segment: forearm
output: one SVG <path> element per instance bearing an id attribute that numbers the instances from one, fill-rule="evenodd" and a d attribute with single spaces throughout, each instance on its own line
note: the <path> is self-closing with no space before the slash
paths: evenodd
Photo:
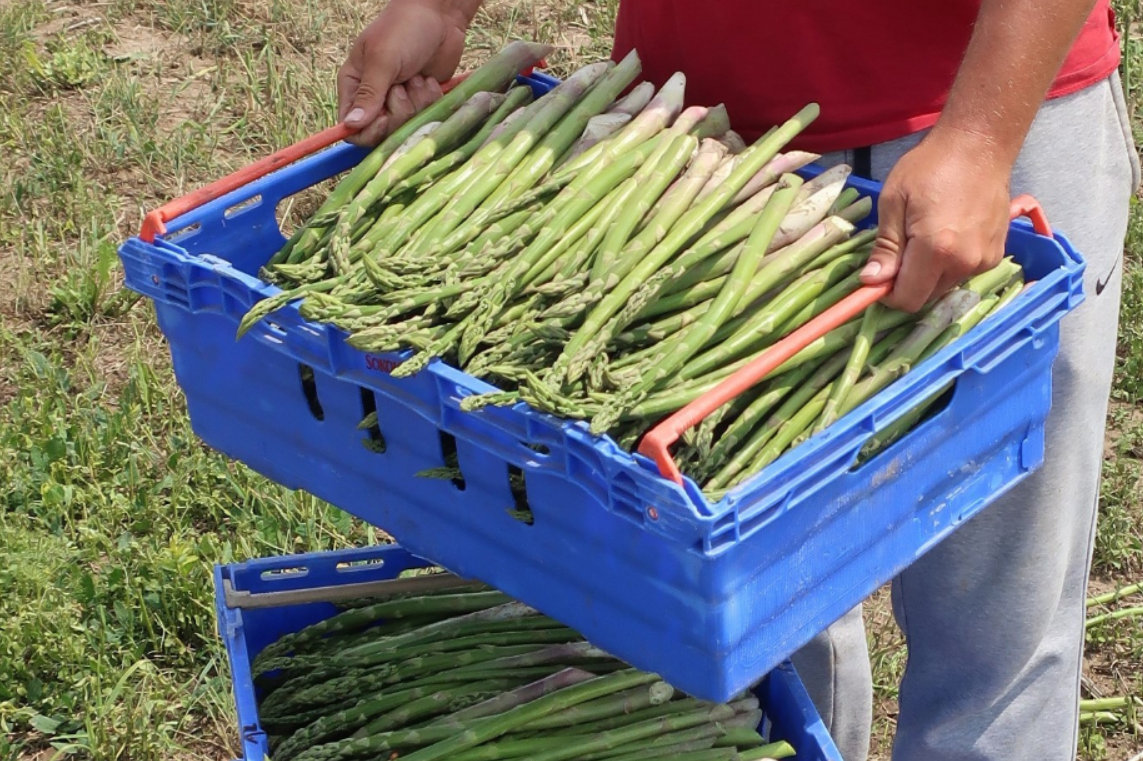
<path id="1" fill-rule="evenodd" d="M 983 0 L 972 37 L 942 114 L 933 130 L 934 136 L 963 143 L 1004 165 L 1010 166 L 1014 163 L 1037 111 L 1094 4 L 1094 0 Z"/>

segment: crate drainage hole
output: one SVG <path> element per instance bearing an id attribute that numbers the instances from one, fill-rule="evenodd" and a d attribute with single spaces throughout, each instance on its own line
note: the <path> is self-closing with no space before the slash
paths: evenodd
<path id="1" fill-rule="evenodd" d="M 439 431 L 440 448 L 447 476 L 455 487 L 461 491 L 465 490 L 466 482 L 460 466 L 455 437 L 444 431 Z"/>
<path id="2" fill-rule="evenodd" d="M 363 445 L 369 450 L 375 453 L 382 454 L 386 452 L 386 442 L 379 427 L 379 420 L 375 395 L 368 389 L 361 387 L 360 392 L 363 414 L 363 418 L 358 427 L 366 431 L 367 437 L 362 440 Z"/>
<path id="3" fill-rule="evenodd" d="M 527 498 L 526 478 L 522 469 L 514 465 L 508 465 L 508 481 L 514 502 L 514 507 L 509 509 L 509 514 L 527 525 L 534 525 L 534 515 Z"/>
<path id="4" fill-rule="evenodd" d="M 936 416 L 945 411 L 951 402 L 958 384 L 954 383 L 935 398 L 921 401 L 912 412 L 916 417 L 906 431 L 893 430 L 895 426 L 891 425 L 878 434 L 868 439 L 859 452 L 849 472 L 857 471 L 895 445 L 901 440 L 910 436 Z"/>
<path id="5" fill-rule="evenodd" d="M 340 562 L 335 567 L 337 572 L 344 573 L 373 569 L 382 567 L 386 561 L 380 558 L 358 560 Z"/>
<path id="6" fill-rule="evenodd" d="M 309 569 L 304 566 L 298 566 L 286 568 L 265 570 L 261 573 L 260 578 L 265 581 L 270 581 L 288 578 L 299 578 L 308 575 Z"/>
<path id="7" fill-rule="evenodd" d="M 261 193 L 255 196 L 231 206 L 224 211 L 224 218 L 230 219 L 244 212 L 254 208 L 260 205 L 262 201 Z"/>
<path id="8" fill-rule="evenodd" d="M 169 243 L 175 243 L 191 237 L 201 231 L 202 227 L 201 223 L 196 222 L 184 227 L 169 232 L 162 238 Z"/>
<path id="9" fill-rule="evenodd" d="M 318 397 L 315 375 L 312 367 L 308 365 L 299 363 L 299 373 L 303 392 L 312 415 L 316 420 L 320 421 L 324 420 L 324 411 Z"/>

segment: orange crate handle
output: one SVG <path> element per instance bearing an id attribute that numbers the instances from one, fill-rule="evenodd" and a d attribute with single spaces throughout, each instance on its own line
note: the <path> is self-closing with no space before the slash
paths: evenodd
<path id="1" fill-rule="evenodd" d="M 279 169 L 347 138 L 357 131 L 342 123 L 323 130 L 214 182 L 169 202 L 145 215 L 139 236 L 144 242 L 153 243 L 156 236 L 165 234 L 167 230 L 165 223 Z M 465 72 L 441 84 L 442 92 L 447 92 L 469 76 L 471 72 Z M 526 77 L 534 70 L 530 68 L 520 73 Z M 540 61 L 539 66 L 543 66 L 545 61 Z"/>
<path id="2" fill-rule="evenodd" d="M 892 282 L 875 286 L 863 286 L 778 342 L 713 388 L 674 413 L 646 433 L 640 442 L 638 451 L 655 462 L 662 476 L 682 485 L 682 475 L 668 449 L 687 430 L 700 422 L 726 403 L 738 397 L 815 340 L 852 319 L 891 292 Z M 1050 237 L 1052 233 L 1042 208 L 1037 200 L 1027 194 L 1013 199 L 1010 208 L 1010 217 L 1029 216 L 1036 233 Z"/>
<path id="3" fill-rule="evenodd" d="M 1013 220 L 1024 215 L 1029 218 L 1036 233 L 1046 237 L 1053 237 L 1053 233 L 1041 204 L 1032 196 L 1028 194 L 1022 194 L 1013 199 L 1010 206 L 1010 218 Z"/>

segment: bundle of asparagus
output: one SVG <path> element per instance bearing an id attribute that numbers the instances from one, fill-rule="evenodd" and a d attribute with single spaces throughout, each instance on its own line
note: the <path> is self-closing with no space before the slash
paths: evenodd
<path id="1" fill-rule="evenodd" d="M 358 602 L 334 616 L 271 643 L 253 662 L 255 678 L 260 689 L 259 712 L 275 761 L 396 758 L 412 761 L 493 761 L 500 758 L 539 761 L 638 761 L 669 757 L 693 761 L 754 761 L 795 755 L 787 742 L 767 743 L 757 731 L 762 715 L 757 697 L 745 693 L 726 703 L 704 702 L 679 693 L 655 675 L 635 670 L 586 642 L 572 630 L 495 591 L 443 589 L 428 594 Z"/>
<path id="2" fill-rule="evenodd" d="M 629 451 L 654 422 L 695 399 L 776 342 L 854 291 L 877 232 L 856 227 L 872 211 L 872 201 L 846 186 L 851 167 L 836 166 L 807 181 L 795 173 L 820 157 L 784 148 L 819 114 L 813 103 L 747 146 L 733 130 L 723 106 L 684 108 L 685 77 L 678 73 L 657 89 L 641 82 L 639 55 L 584 66 L 542 99 L 512 82 L 514 73 L 550 51 L 544 46 L 514 42 L 459 86 L 388 138 L 345 178 L 320 209 L 262 271 L 284 291 L 255 305 L 243 319 L 239 334 L 274 310 L 298 299 L 303 317 L 345 329 L 350 345 L 368 352 L 413 351 L 392 373 L 407 377 L 438 357 L 502 390 L 465 399 L 465 409 L 522 403 L 559 416 L 589 421 L 592 433 L 609 435 Z M 726 405 L 685 438 L 676 459 L 712 500 L 860 404 L 1015 296 L 1022 287 L 1022 269 L 1007 259 L 915 316 L 877 306 L 803 350 L 742 397 Z M 865 453 L 871 454 L 921 417 L 918 409 Z"/>

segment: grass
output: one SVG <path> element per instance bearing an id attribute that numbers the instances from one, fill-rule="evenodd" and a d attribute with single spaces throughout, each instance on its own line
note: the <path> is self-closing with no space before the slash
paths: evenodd
<path id="1" fill-rule="evenodd" d="M 1101 493 L 1101 511 L 1094 552 L 1092 590 L 1103 592 L 1143 578 L 1143 319 L 1143 208 L 1136 197 L 1129 226 L 1124 262 L 1123 300 L 1117 364 Z M 1089 628 L 1084 677 L 1084 697 L 1095 698 L 1117 695 L 1143 696 L 1143 626 L 1135 617 Z M 1136 145 L 1143 143 L 1143 37 L 1139 33 L 1143 12 L 1138 0 L 1126 0 L 1115 4 L 1121 27 L 1124 54 L 1122 70 Z M 1143 748 L 1143 721 L 1135 709 L 1121 723 L 1104 726 L 1085 726 L 1081 731 L 1080 754 L 1083 759 L 1115 761 L 1137 755 Z M 1116 608 L 1138 606 L 1143 598 L 1139 595 L 1111 607 L 1097 606 L 1090 609 L 1091 617 Z"/>
<path id="2" fill-rule="evenodd" d="M 370 4 L 344 0 L 175 0 L 168 2 L 30 0 L 0 5 L 0 204 L 0 570 L 0 758 L 44 761 L 58 751 L 68 758 L 125 761 L 233 758 L 238 752 L 226 657 L 215 631 L 210 574 L 212 563 L 380 541 L 385 537 L 310 496 L 282 488 L 201 445 L 193 435 L 150 304 L 123 291 L 115 247 L 138 228 L 143 212 L 332 123 L 333 77 L 350 38 L 367 20 Z M 1123 328 L 1093 585 L 1102 590 L 1143 577 L 1143 287 L 1143 215 L 1136 211 L 1129 240 Z M 468 66 L 516 35 L 551 41 L 560 46 L 550 63 L 563 76 L 582 60 L 607 55 L 615 0 L 493 0 L 480 13 L 470 39 Z M 1087 672 L 1089 695 L 1143 694 L 1143 633 L 1127 621 L 1092 630 Z M 871 638 L 878 688 L 877 731 L 881 749 L 892 726 L 896 681 L 904 662 L 900 639 L 880 598 L 871 607 Z M 1083 761 L 1120 761 L 1126 750 L 1143 746 L 1130 727 L 1112 725 L 1084 731 Z M 1127 34 L 1125 77 L 1134 104 L 1143 98 L 1143 55 L 1137 35 Z M 1137 10 L 1123 7 L 1125 28 L 1139 17 Z"/>

